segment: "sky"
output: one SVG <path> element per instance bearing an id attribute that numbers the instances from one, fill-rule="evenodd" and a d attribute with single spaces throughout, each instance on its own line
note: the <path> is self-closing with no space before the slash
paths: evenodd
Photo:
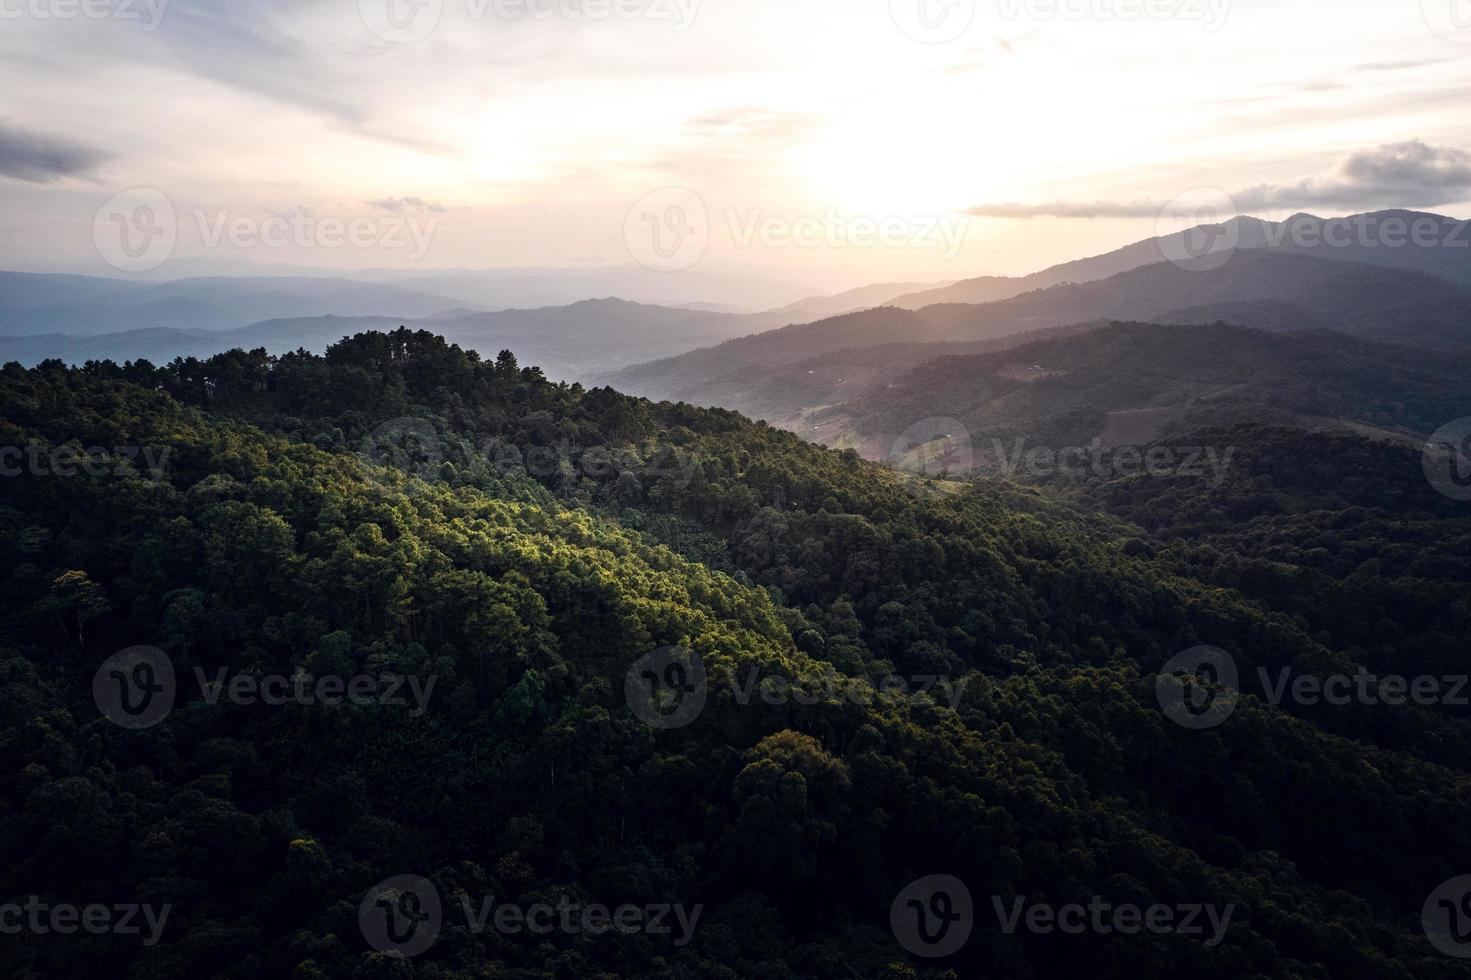
<path id="1" fill-rule="evenodd" d="M 1471 0 L 0 0 L 0 268 L 162 278 L 203 272 L 617 266 L 757 275 L 828 291 L 885 281 L 926 282 L 1029 272 L 1178 228 L 1179 199 L 1279 219 L 1300 210 L 1333 215 L 1400 205 L 1471 217 Z"/>

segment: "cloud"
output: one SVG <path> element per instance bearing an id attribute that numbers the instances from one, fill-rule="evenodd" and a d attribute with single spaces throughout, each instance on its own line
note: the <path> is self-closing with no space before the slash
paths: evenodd
<path id="1" fill-rule="evenodd" d="M 443 206 L 417 197 L 393 197 L 374 200 L 367 202 L 370 206 L 394 213 L 401 213 L 405 211 L 413 211 L 421 213 L 445 213 L 447 209 Z"/>
<path id="2" fill-rule="evenodd" d="M 1419 141 L 1408 141 L 1354 153 L 1330 173 L 1287 184 L 1259 184 L 1232 195 L 1240 209 L 1251 211 L 1277 207 L 1294 208 L 1316 205 L 1359 207 L 1392 206 L 1432 206 L 1464 200 L 1471 195 L 1471 154 L 1457 148 L 1433 147 Z"/>
<path id="3" fill-rule="evenodd" d="M 0 118 L 0 175 L 28 182 L 46 184 L 66 177 L 90 177 L 101 163 L 111 158 L 111 154 L 63 137 L 33 132 L 10 126 Z"/>
<path id="4" fill-rule="evenodd" d="M 1430 207 L 1471 199 L 1471 153 L 1456 148 L 1431 146 L 1419 141 L 1407 141 L 1353 153 L 1328 173 L 1285 184 L 1264 183 L 1238 190 L 1230 195 L 1239 213 L 1279 209 L 1297 209 L 1328 206 L 1364 210 L 1380 207 Z M 965 215 L 996 218 L 1052 217 L 1081 219 L 1157 217 L 1164 206 L 1163 202 L 1054 201 L 1030 204 L 1007 202 L 984 204 L 965 209 Z"/>
<path id="5" fill-rule="evenodd" d="M 341 81 L 326 69 L 319 52 L 302 39 L 290 34 L 284 26 L 293 11 L 293 4 L 284 0 L 173 0 L 156 34 L 167 47 L 174 66 L 228 87 L 332 117 L 353 126 L 362 122 L 366 111 L 341 94 Z"/>
<path id="6" fill-rule="evenodd" d="M 1367 72 L 1388 72 L 1406 70 L 1444 63 L 1450 59 L 1437 58 L 1433 59 L 1407 60 L 1366 63 L 1356 66 L 1356 70 Z"/>

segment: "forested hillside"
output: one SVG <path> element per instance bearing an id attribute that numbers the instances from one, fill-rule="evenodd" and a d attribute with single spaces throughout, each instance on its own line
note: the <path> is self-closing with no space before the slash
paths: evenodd
<path id="1" fill-rule="evenodd" d="M 1471 598 L 1466 506 L 1428 491 L 1414 455 L 1357 439 L 1248 426 L 1214 436 L 1239 448 L 1230 480 L 929 483 L 734 415 L 552 383 L 505 352 L 492 363 L 419 331 L 349 338 L 322 355 L 233 352 L 203 361 L 0 369 L 0 445 L 34 450 L 16 475 L 0 478 L 0 542 L 7 556 L 0 625 L 0 899 L 155 903 L 172 909 L 157 943 L 94 934 L 5 936 L 3 967 L 11 977 L 841 978 L 1447 978 L 1471 973 L 1424 938 L 1421 906 L 1442 881 L 1471 871 L 1471 729 L 1464 706 L 1275 706 L 1249 685 L 1224 724 L 1193 731 L 1166 715 L 1156 673 L 1178 653 L 1205 643 L 1228 652 L 1242 672 L 1463 671 Z M 1232 909 L 1218 935 L 1005 930 L 996 910 L 1024 901 L 1086 904 L 1092 900 Z M 408 676 L 424 698 L 408 703 L 214 703 L 194 682 L 203 676 Z M 460 907 L 495 901 L 679 907 L 689 928 L 533 932 L 471 928 Z M 926 959 L 891 929 L 891 906 L 912 881 L 938 873 L 964 880 L 974 898 L 975 932 L 950 957 Z M 113 654 L 139 645 L 161 650 L 179 678 L 174 708 L 150 727 L 123 727 L 101 715 L 93 679 Z M 445 902 L 437 940 L 411 957 L 374 949 L 360 923 L 380 881 L 423 875 Z M 635 696 L 643 657 L 668 646 L 693 652 L 710 678 L 704 711 L 681 726 L 651 724 Z M 842 695 L 843 683 L 943 677 L 931 692 Z M 63 448 L 105 447 L 108 465 L 66 477 Z M 811 687 L 813 696 L 743 696 L 738 677 Z M 1400 637 L 1385 622 L 1421 623 Z"/>
<path id="2" fill-rule="evenodd" d="M 1068 446 L 1146 444 L 1206 427 L 1267 419 L 1310 426 L 1355 426 L 1391 437 L 1422 438 L 1452 419 L 1471 415 L 1471 356 L 1374 343 L 1323 330 L 1281 335 L 1219 323 L 1199 326 L 1115 323 L 1081 333 L 1049 337 L 983 354 L 942 356 L 908 368 L 887 374 L 891 381 L 867 386 L 847 400 L 807 416 L 818 438 L 831 445 L 855 446 L 872 458 L 884 459 L 898 436 L 920 419 L 949 419 L 965 426 L 979 463 L 994 472 L 1003 467 L 1015 445 Z"/>

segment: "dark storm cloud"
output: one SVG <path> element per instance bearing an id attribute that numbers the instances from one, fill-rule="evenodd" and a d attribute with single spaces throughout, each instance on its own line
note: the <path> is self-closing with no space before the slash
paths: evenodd
<path id="1" fill-rule="evenodd" d="M 65 137 L 19 129 L 0 118 L 0 175 L 28 182 L 45 184 L 69 177 L 89 177 L 111 154 Z"/>

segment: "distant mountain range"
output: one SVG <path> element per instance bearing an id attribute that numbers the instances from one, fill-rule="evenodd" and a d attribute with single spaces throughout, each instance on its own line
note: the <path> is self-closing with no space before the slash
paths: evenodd
<path id="1" fill-rule="evenodd" d="M 1177 322 L 1185 310 L 1194 321 L 1222 318 L 1215 311 L 1252 303 L 1257 310 L 1276 309 L 1268 325 L 1284 331 L 1322 325 L 1356 336 L 1432 348 L 1456 349 L 1471 344 L 1471 291 L 1430 274 L 1384 267 L 1329 261 L 1314 255 L 1245 249 L 1219 269 L 1195 271 L 1170 262 L 1141 267 L 1098 282 L 1054 287 L 993 304 L 930 306 L 920 312 L 943 339 L 978 339 L 1092 319 L 1130 319 Z"/>
<path id="2" fill-rule="evenodd" d="M 947 282 L 936 284 L 898 283 L 886 283 L 874 284 L 843 292 L 835 295 L 810 297 L 771 312 L 788 314 L 795 323 L 826 318 L 886 305 L 895 305 L 895 297 L 927 290 L 942 289 L 952 284 Z"/>
<path id="3" fill-rule="evenodd" d="M 0 337 L 54 334 L 88 336 L 148 329 L 224 330 L 272 319 L 333 315 L 348 316 L 426 317 L 462 305 L 454 299 L 393 285 L 357 282 L 343 278 L 230 278 L 190 279 L 160 284 L 76 276 L 0 273 Z"/>
<path id="4" fill-rule="evenodd" d="M 1141 267 L 1168 261 L 1187 267 L 1214 266 L 1219 252 L 1228 249 L 1261 249 L 1314 256 L 1325 260 L 1381 266 L 1434 275 L 1471 288 L 1471 222 L 1423 212 L 1392 210 L 1325 219 L 1311 214 L 1298 214 L 1279 223 L 1242 215 L 1218 225 L 1204 225 L 1174 234 L 1147 239 L 1099 256 L 1070 261 L 1024 277 L 983 277 L 964 280 L 945 287 L 897 295 L 888 304 L 910 309 L 945 303 L 991 303 L 1062 284 L 1095 282 Z"/>
<path id="5" fill-rule="evenodd" d="M 541 366 L 548 376 L 561 380 L 579 380 L 599 372 L 646 360 L 668 356 L 775 326 L 784 319 L 778 314 L 730 314 L 642 305 L 615 299 L 600 299 L 551 308 L 489 312 L 451 310 L 427 316 L 321 316 L 277 318 L 226 330 L 150 328 L 90 336 L 49 335 L 0 338 L 0 361 L 18 361 L 28 366 L 50 357 L 76 364 L 96 359 L 168 361 L 177 356 L 202 358 L 234 348 L 263 349 L 277 354 L 301 348 L 319 353 L 345 336 L 368 330 L 388 330 L 404 324 L 430 329 L 457 344 L 492 358 L 502 349 L 512 349 L 524 363 Z"/>
<path id="6" fill-rule="evenodd" d="M 357 280 L 392 284 L 411 290 L 452 297 L 459 306 L 488 310 L 525 309 L 564 306 L 590 298 L 614 296 L 641 304 L 674 307 L 714 307 L 723 312 L 752 313 L 786 306 L 818 293 L 810 285 L 750 274 L 742 275 L 694 268 L 674 274 L 653 271 L 637 266 L 571 268 L 518 268 L 487 270 L 428 270 L 421 272 L 370 270 L 350 276 Z"/>
<path id="7" fill-rule="evenodd" d="M 727 407 L 797 429 L 810 411 L 847 400 L 860 387 L 891 380 L 897 368 L 913 366 L 942 352 L 928 349 L 936 343 L 1003 345 L 1009 337 L 1109 320 L 1131 320 L 1174 323 L 1236 322 L 1273 331 L 1331 329 L 1361 338 L 1433 349 L 1458 350 L 1471 348 L 1471 291 L 1436 276 L 1381 266 L 1358 265 L 1276 250 L 1242 250 L 1219 268 L 1201 271 L 1166 262 L 1133 269 L 1101 281 L 1052 287 L 990 304 L 942 304 L 911 310 L 889 307 L 786 328 L 603 375 L 599 380 L 618 389 L 651 397 Z M 855 353 L 882 346 L 880 355 Z"/>
<path id="8" fill-rule="evenodd" d="M 1112 320 L 1183 324 L 1229 323 L 1275 332 L 1330 330 L 1372 340 L 1447 351 L 1471 346 L 1471 239 L 1466 222 L 1437 215 L 1392 211 L 1329 219 L 1300 214 L 1280 224 L 1247 217 L 1143 242 L 1018 278 L 986 277 L 945 284 L 879 283 L 831 296 L 808 296 L 757 314 L 677 293 L 689 285 L 625 269 L 366 272 L 338 277 L 195 278 L 163 283 L 75 276 L 0 273 L 0 359 L 17 361 L 205 357 L 233 347 L 319 351 L 350 333 L 405 324 L 432 330 L 487 357 L 506 347 L 557 379 L 605 384 L 640 395 L 728 407 L 809 433 L 835 422 L 818 416 L 941 356 L 977 355 L 1035 340 L 1077 333 Z M 597 286 L 668 298 L 660 305 L 608 298 L 499 308 L 508 297 L 558 299 Z M 702 273 L 691 281 L 713 289 L 729 278 Z M 752 287 L 752 303 L 775 292 Z"/>
<path id="9" fill-rule="evenodd" d="M 861 308 L 921 285 L 908 283 L 869 286 L 834 296 L 814 296 L 766 312 L 750 313 L 722 304 L 696 303 L 662 306 L 610 298 L 522 308 L 488 307 L 509 296 L 566 296 L 570 287 L 566 276 L 450 274 L 385 283 L 322 277 L 200 278 L 158 283 L 82 276 L 0 273 L 0 358 L 31 364 L 53 357 L 77 364 L 92 359 L 168 361 L 177 356 L 205 357 L 233 347 L 264 347 L 275 354 L 300 347 L 318 352 L 350 332 L 408 324 L 427 327 L 490 356 L 507 346 L 554 377 L 572 380 L 787 325 Z M 581 285 L 611 285 L 614 277 L 589 273 Z"/>

